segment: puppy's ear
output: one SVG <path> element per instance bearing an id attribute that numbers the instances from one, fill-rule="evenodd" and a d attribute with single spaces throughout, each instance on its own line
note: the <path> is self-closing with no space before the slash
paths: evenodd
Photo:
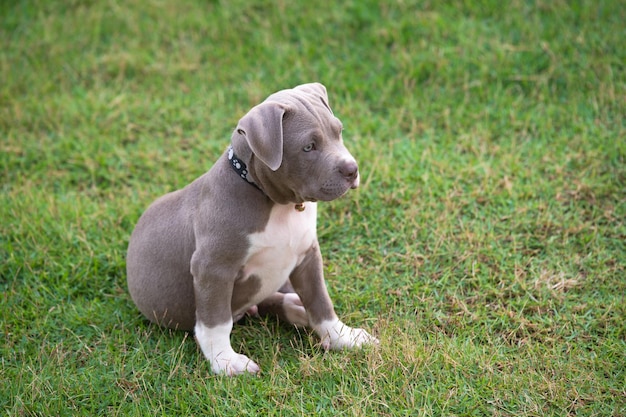
<path id="1" fill-rule="evenodd" d="M 277 102 L 270 102 L 264 102 L 254 107 L 243 117 L 239 121 L 236 132 L 244 136 L 253 153 L 266 165 L 275 172 L 280 166 L 283 158 L 283 116 L 286 110 L 285 106 Z"/>
<path id="2" fill-rule="evenodd" d="M 329 101 L 326 88 L 323 84 L 315 82 L 317 83 L 313 83 L 303 84 L 299 86 L 295 87 L 295 89 L 311 94 L 319 98 L 323 104 L 329 111 L 332 115 L 333 112 L 329 105 Z"/>

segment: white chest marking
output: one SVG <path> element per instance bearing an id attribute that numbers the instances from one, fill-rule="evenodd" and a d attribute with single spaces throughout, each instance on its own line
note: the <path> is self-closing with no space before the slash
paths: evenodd
<path id="1" fill-rule="evenodd" d="M 302 262 L 306 253 L 316 241 L 316 227 L 317 203 L 306 202 L 304 211 L 297 211 L 293 204 L 285 205 L 275 205 L 271 212 L 268 223 L 263 231 L 253 234 L 248 237 L 250 245 L 244 266 L 244 279 L 253 275 L 261 280 L 261 287 L 255 297 L 254 304 L 258 303 L 278 290 L 288 279 L 294 268 Z"/>

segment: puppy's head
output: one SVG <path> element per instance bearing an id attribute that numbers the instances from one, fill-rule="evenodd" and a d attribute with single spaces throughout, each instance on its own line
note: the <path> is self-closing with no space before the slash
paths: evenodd
<path id="1" fill-rule="evenodd" d="M 233 136 L 233 141 L 243 139 L 251 151 L 250 170 L 259 186 L 273 200 L 279 203 L 297 203 L 320 200 L 327 201 L 340 197 L 351 188 L 356 188 L 359 183 L 358 164 L 343 144 L 342 135 L 342 123 L 334 115 L 329 105 L 325 87 L 318 83 L 300 85 L 293 89 L 283 90 L 271 95 L 262 103 L 256 106 L 241 119 Z"/>

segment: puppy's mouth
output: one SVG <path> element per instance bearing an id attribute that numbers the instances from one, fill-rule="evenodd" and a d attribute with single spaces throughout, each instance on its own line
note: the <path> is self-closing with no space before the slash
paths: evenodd
<path id="1" fill-rule="evenodd" d="M 358 188 L 359 184 L 359 177 L 357 174 L 356 178 L 350 180 L 346 179 L 331 179 L 322 184 L 319 188 L 312 192 L 305 194 L 304 201 L 309 201 L 313 202 L 322 201 L 331 201 L 339 198 L 345 195 L 349 190 Z"/>
<path id="2" fill-rule="evenodd" d="M 341 197 L 347 193 L 351 189 L 357 188 L 358 184 L 336 183 L 328 183 L 323 185 L 320 189 L 320 194 L 317 199 L 325 201 L 330 201 Z"/>

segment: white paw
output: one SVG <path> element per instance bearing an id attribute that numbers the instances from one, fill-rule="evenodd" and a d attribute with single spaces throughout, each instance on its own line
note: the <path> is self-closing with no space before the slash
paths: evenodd
<path id="1" fill-rule="evenodd" d="M 246 356 L 235 352 L 231 350 L 232 351 L 224 351 L 217 354 L 214 358 L 210 359 L 212 371 L 217 374 L 224 374 L 228 376 L 238 375 L 246 373 L 260 373 L 260 367 Z"/>
<path id="2" fill-rule="evenodd" d="M 284 312 L 288 321 L 295 326 L 304 327 L 308 326 L 309 322 L 306 310 L 303 306 L 302 302 L 300 298 L 297 294 L 293 293 L 285 293 L 283 300 L 283 306 Z"/>
<path id="3" fill-rule="evenodd" d="M 237 354 L 232 348 L 230 342 L 230 332 L 232 328 L 232 322 L 212 327 L 207 327 L 202 322 L 197 322 L 194 328 L 195 332 L 195 337 L 205 357 L 209 360 L 213 372 L 219 374 L 223 374 L 231 376 L 246 373 L 258 373 L 260 370 L 259 366 L 245 355 Z"/>
<path id="4" fill-rule="evenodd" d="M 316 330 L 321 338 L 321 344 L 324 349 L 329 350 L 336 350 L 358 348 L 365 345 L 379 344 L 379 340 L 371 335 L 366 331 L 362 329 L 354 329 L 344 324 L 338 319 L 335 321 L 323 322 L 320 326 L 316 326 Z"/>

